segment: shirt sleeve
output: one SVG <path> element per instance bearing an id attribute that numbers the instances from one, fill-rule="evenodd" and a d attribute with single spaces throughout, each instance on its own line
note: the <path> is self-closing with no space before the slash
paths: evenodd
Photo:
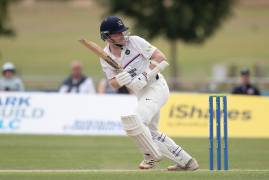
<path id="1" fill-rule="evenodd" d="M 101 58 L 100 57 L 100 62 L 104 73 L 107 79 L 109 80 L 116 76 L 117 74 L 116 70 L 107 63 Z"/>
<path id="2" fill-rule="evenodd" d="M 63 84 L 59 89 L 59 91 L 57 92 L 62 93 L 66 93 L 68 89 L 68 86 L 67 86 Z"/>
<path id="3" fill-rule="evenodd" d="M 17 78 L 17 91 L 24 91 L 24 85 L 21 79 Z"/>
<path id="4" fill-rule="evenodd" d="M 140 52 L 146 59 L 150 59 L 154 52 L 157 48 L 149 43 L 149 42 L 142 38 L 138 36 L 130 36 L 132 42 L 133 40 L 133 42 L 136 47 Z"/>
<path id="5" fill-rule="evenodd" d="M 81 88 L 81 92 L 82 91 L 81 93 L 85 93 L 95 94 L 96 93 L 94 84 L 92 79 L 91 78 L 87 78 L 85 82 Z"/>

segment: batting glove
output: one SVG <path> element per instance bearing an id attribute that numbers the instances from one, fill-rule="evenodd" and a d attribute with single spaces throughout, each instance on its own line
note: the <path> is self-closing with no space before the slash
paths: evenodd
<path id="1" fill-rule="evenodd" d="M 136 94 L 144 88 L 147 84 L 147 79 L 145 75 L 144 74 L 140 74 L 137 76 L 128 84 L 126 86 L 129 88 Z"/>
<path id="2" fill-rule="evenodd" d="M 126 71 L 122 71 L 122 72 L 116 75 L 115 77 L 119 85 L 122 86 L 129 84 L 132 80 L 132 76 L 127 72 Z"/>

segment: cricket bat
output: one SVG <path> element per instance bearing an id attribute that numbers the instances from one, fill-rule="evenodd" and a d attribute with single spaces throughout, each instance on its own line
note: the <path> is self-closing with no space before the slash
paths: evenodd
<path id="1" fill-rule="evenodd" d="M 99 57 L 100 57 L 104 60 L 110 65 L 114 68 L 118 70 L 122 70 L 123 68 L 113 59 L 105 52 L 104 51 L 102 48 L 95 43 L 91 41 L 87 41 L 87 40 L 83 38 L 79 40 L 79 42 L 89 49 Z"/>

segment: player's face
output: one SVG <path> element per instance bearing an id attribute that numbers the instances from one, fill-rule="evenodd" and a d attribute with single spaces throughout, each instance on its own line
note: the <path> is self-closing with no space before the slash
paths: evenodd
<path id="1" fill-rule="evenodd" d="M 126 45 L 126 41 L 125 36 L 123 32 L 118 33 L 112 34 L 111 33 L 110 38 L 111 40 L 115 42 L 113 43 L 116 43 L 122 45 Z"/>

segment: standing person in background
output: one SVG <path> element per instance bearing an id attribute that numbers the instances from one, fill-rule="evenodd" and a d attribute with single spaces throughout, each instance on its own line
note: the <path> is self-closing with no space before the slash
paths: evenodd
<path id="1" fill-rule="evenodd" d="M 142 161 L 139 165 L 139 169 L 150 169 L 154 167 L 156 163 L 160 161 L 164 157 L 165 157 L 171 160 L 176 164 L 168 167 L 168 170 L 173 171 L 195 170 L 199 168 L 199 166 L 196 160 L 180 146 L 174 142 L 171 138 L 158 130 L 158 125 L 160 117 L 160 108 L 167 102 L 169 94 L 169 89 L 164 78 L 160 73 L 163 70 L 168 66 L 166 58 L 162 52 L 144 39 L 138 36 L 129 36 L 127 32 L 128 28 L 124 24 L 121 19 L 115 16 L 109 16 L 102 21 L 100 29 L 101 38 L 107 43 L 104 51 L 118 63 L 125 70 L 119 71 L 111 66 L 102 59 L 100 61 L 104 72 L 111 86 L 117 89 L 125 86 L 131 90 L 137 97 L 138 103 L 137 107 L 133 113 L 121 118 L 124 129 L 129 137 L 130 137 L 134 140 L 144 157 Z"/>
<path id="2" fill-rule="evenodd" d="M 237 86 L 232 90 L 232 94 L 250 95 L 260 95 L 260 90 L 251 83 L 250 78 L 250 71 L 248 69 L 244 68 L 245 69 L 242 69 L 240 73 L 241 75 L 241 80 L 240 78 L 241 84 L 238 86 Z"/>
<path id="3" fill-rule="evenodd" d="M 10 62 L 6 62 L 2 67 L 2 73 L 3 77 L 0 80 L 0 91 L 24 91 L 24 86 L 22 80 L 18 77 L 16 75 L 16 70 L 14 65 Z"/>
<path id="4" fill-rule="evenodd" d="M 94 84 L 91 78 L 85 76 L 82 71 L 82 66 L 80 62 L 78 61 L 73 61 L 71 65 L 71 75 L 65 79 L 65 80 L 59 89 L 59 92 L 62 93 L 93 93 L 97 92 L 95 90 Z"/>

